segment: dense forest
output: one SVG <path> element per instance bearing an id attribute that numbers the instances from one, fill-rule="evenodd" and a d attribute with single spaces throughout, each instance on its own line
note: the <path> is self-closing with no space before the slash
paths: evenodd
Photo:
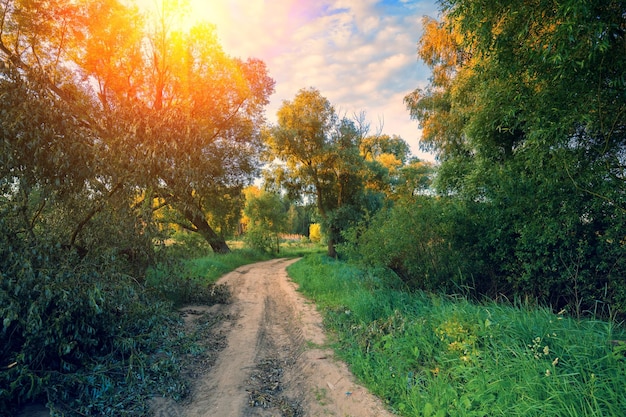
<path id="1" fill-rule="evenodd" d="M 308 234 L 309 223 L 320 224 L 329 255 L 373 268 L 386 268 L 400 277 L 406 289 L 509 301 L 523 299 L 580 317 L 623 318 L 626 311 L 626 2 L 619 0 L 441 1 L 438 19 L 425 16 L 417 53 L 433 72 L 428 85 L 407 94 L 405 105 L 422 130 L 421 146 L 436 155 L 436 165 L 412 157 L 407 143 L 398 136 L 372 131 L 365 115 L 342 116 L 317 88 L 306 86 L 279 109 L 275 125 L 266 124 L 264 109 L 275 87 L 262 60 L 237 60 L 221 48 L 213 26 L 201 24 L 186 32 L 171 26 L 178 9 L 163 7 L 157 20 L 147 20 L 137 9 L 121 1 L 7 0 L 0 1 L 0 293 L 0 414 L 13 406 L 36 400 L 70 405 L 83 413 L 116 413 L 97 401 L 129 378 L 142 382 L 141 368 L 167 372 L 175 366 L 172 359 L 151 362 L 157 341 L 167 333 L 170 307 L 160 292 L 146 285 L 147 271 L 164 260 L 173 230 L 198 234 L 215 253 L 229 253 L 228 238 L 245 231 L 251 247 L 278 253 L 280 233 Z M 246 188 L 263 176 L 263 191 Z M 119 398 L 116 403 L 130 407 L 135 398 Z M 158 389 L 159 380 L 145 381 L 148 390 Z"/>

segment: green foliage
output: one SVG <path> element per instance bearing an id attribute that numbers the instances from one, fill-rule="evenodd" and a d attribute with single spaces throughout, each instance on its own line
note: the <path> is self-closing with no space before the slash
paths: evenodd
<path id="1" fill-rule="evenodd" d="M 305 205 L 295 204 L 291 203 L 289 207 L 287 224 L 288 222 L 288 233 L 309 237 L 309 228 L 313 221 L 312 219 L 314 214 L 315 208 L 313 205 Z"/>
<path id="2" fill-rule="evenodd" d="M 271 253 L 279 253 L 280 249 L 280 245 L 278 235 L 258 227 L 252 227 L 247 230 L 244 238 L 246 243 L 250 248 L 264 252 Z"/>
<path id="3" fill-rule="evenodd" d="M 324 315 L 325 322 L 335 334 L 335 348 L 357 376 L 399 415 L 456 416 L 542 416 L 547 414 L 564 416 L 623 415 L 626 411 L 624 388 L 626 381 L 626 361 L 623 353 L 626 334 L 623 328 L 609 322 L 576 319 L 521 303 L 515 306 L 471 303 L 462 298 L 454 299 L 417 292 L 408 293 L 398 289 L 397 279 L 317 256 L 309 257 L 289 267 L 289 272 L 305 294 L 315 300 Z"/>
<path id="4" fill-rule="evenodd" d="M 173 234 L 171 237 L 172 243 L 163 248 L 167 257 L 185 259 L 190 259 L 205 256 L 211 252 L 211 247 L 205 239 L 197 233 L 190 232 L 183 230 Z"/>
<path id="5" fill-rule="evenodd" d="M 188 304 L 208 304 L 225 303 L 229 301 L 229 291 L 226 287 L 213 285 L 214 280 L 206 279 L 201 273 L 201 268 L 197 267 L 198 259 L 183 260 L 172 258 L 161 262 L 148 270 L 146 276 L 146 287 L 148 292 L 173 303 L 174 307 L 178 307 Z"/>
<path id="6" fill-rule="evenodd" d="M 435 185 L 439 194 L 457 200 L 458 215 L 446 216 L 442 226 L 453 233 L 441 236 L 462 258 L 474 261 L 473 266 L 463 261 L 459 273 L 472 279 L 472 286 L 481 293 L 534 298 L 557 309 L 567 306 L 571 311 L 622 314 L 625 306 L 622 292 L 614 290 L 623 286 L 626 265 L 623 238 L 625 208 L 623 175 L 626 123 L 624 74 L 626 59 L 623 53 L 626 37 L 623 27 L 624 3 L 619 1 L 563 2 L 509 1 L 480 3 L 462 0 L 443 1 L 441 22 L 425 19 L 425 33 L 420 42 L 419 55 L 434 72 L 429 86 L 406 96 L 406 104 L 424 129 L 424 147 L 436 151 L 441 162 Z"/>
<path id="7" fill-rule="evenodd" d="M 280 252 L 280 246 L 279 233 L 284 233 L 287 225 L 287 214 L 284 203 L 278 194 L 264 192 L 257 197 L 251 196 L 247 202 L 244 211 L 245 215 L 250 219 L 245 235 L 245 241 L 254 249 L 271 253 L 276 254 Z"/>
<path id="8" fill-rule="evenodd" d="M 204 282 L 215 282 L 218 278 L 227 273 L 232 271 L 240 266 L 269 259 L 267 254 L 261 253 L 247 249 L 233 250 L 230 254 L 220 255 L 213 254 L 190 260 L 186 263 L 185 267 L 189 270 L 191 275 L 201 277 Z"/>
<path id="9" fill-rule="evenodd" d="M 0 341 L 3 370 L 0 374 L 0 413 L 11 413 L 10 407 L 35 401 L 46 403 L 54 410 L 69 415 L 144 415 L 147 411 L 147 399 L 155 394 L 182 399 L 187 393 L 188 387 L 180 378 L 175 346 L 179 339 L 176 333 L 178 319 L 172 313 L 171 304 L 149 296 L 128 276 L 122 275 L 112 266 L 75 263 L 74 258 L 64 259 L 65 253 L 36 247 L 24 253 L 4 250 L 0 283 L 0 315 L 3 319 Z M 47 266 L 53 260 L 55 268 Z"/>
<path id="10" fill-rule="evenodd" d="M 348 258 L 369 267 L 383 267 L 392 269 L 410 288 L 437 292 L 442 291 L 457 292 L 470 283 L 465 280 L 472 275 L 474 265 L 470 259 L 464 259 L 454 239 L 457 234 L 454 228 L 456 211 L 460 209 L 453 199 L 418 196 L 412 200 L 399 202 L 378 212 L 371 218 L 352 228 L 345 235 L 347 242 L 339 247 L 339 252 Z"/>

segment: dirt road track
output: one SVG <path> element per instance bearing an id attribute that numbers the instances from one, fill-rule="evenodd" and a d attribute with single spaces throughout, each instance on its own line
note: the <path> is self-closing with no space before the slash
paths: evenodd
<path id="1" fill-rule="evenodd" d="M 200 417 L 250 417 L 255 416 L 289 417 L 296 416 L 379 417 L 391 416 L 377 399 L 356 383 L 345 365 L 333 357 L 333 352 L 325 347 L 326 339 L 322 329 L 322 319 L 313 305 L 296 292 L 296 285 L 290 281 L 285 268 L 295 260 L 272 260 L 242 267 L 220 279 L 219 283 L 228 284 L 233 294 L 233 302 L 225 306 L 213 307 L 209 314 L 221 314 L 228 319 L 222 325 L 227 345 L 220 353 L 210 370 L 199 375 L 193 386 L 191 402 L 184 406 L 166 402 L 155 402 L 155 413 L 158 417 L 173 416 Z M 196 313 L 203 307 L 190 306 L 188 311 Z"/>

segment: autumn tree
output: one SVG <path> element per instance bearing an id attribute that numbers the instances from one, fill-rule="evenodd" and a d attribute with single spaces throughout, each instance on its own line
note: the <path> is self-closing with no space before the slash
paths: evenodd
<path id="1" fill-rule="evenodd" d="M 315 88 L 301 89 L 292 101 L 285 101 L 277 113 L 278 123 L 266 136 L 269 161 L 277 160 L 282 162 L 275 166 L 272 174 L 287 190 L 290 195 L 307 195 L 315 200 L 319 214 L 324 222 L 328 237 L 328 256 L 336 256 L 335 245 L 341 230 L 341 223 L 356 215 L 363 193 L 363 179 L 361 175 L 363 160 L 359 153 L 359 146 L 364 132 L 358 130 L 356 124 L 346 118 L 339 118 L 330 102 Z"/>
<path id="2" fill-rule="evenodd" d="M 85 10 L 76 4 L 61 1 L 39 2 L 4 1 L 1 10 L 0 52 L 3 70 L 0 81 L 3 94 L 2 112 L 3 138 L 2 155 L 3 213 L 11 213 L 10 207 L 20 207 L 22 223 L 12 223 L 28 237 L 32 245 L 45 243 L 75 251 L 84 256 L 89 246 L 95 256 L 116 248 L 120 250 L 146 248 L 150 241 L 137 231 L 143 230 L 142 222 L 127 204 L 134 191 L 113 179 L 119 171 L 111 165 L 111 154 L 105 142 L 107 138 L 100 117 L 101 113 L 72 63 L 76 46 L 88 30 Z"/>
<path id="3" fill-rule="evenodd" d="M 329 101 L 315 88 L 301 89 L 292 101 L 285 101 L 277 113 L 278 124 L 266 133 L 266 142 L 268 147 L 267 160 L 273 164 L 268 176 L 269 183 L 279 183 L 291 197 L 303 197 L 308 201 L 315 202 L 328 243 L 328 256 L 336 256 L 335 244 L 342 241 L 344 231 L 359 222 L 366 213 L 372 213 L 379 209 L 385 196 L 392 198 L 410 187 L 405 184 L 414 183 L 417 188 L 422 187 L 413 181 L 407 183 L 408 165 L 421 163 L 411 158 L 408 144 L 398 136 L 378 133 L 371 134 L 364 113 L 351 118 L 338 116 Z"/>
<path id="4" fill-rule="evenodd" d="M 3 2 L 0 49 L 6 69 L 25 82 L 9 84 L 15 86 L 35 83 L 44 94 L 66 108 L 63 118 L 74 120 L 86 139 L 71 143 L 83 144 L 91 163 L 83 168 L 91 170 L 82 184 L 91 197 L 82 199 L 82 213 L 73 213 L 75 224 L 65 229 L 64 245 L 84 251 L 93 239 L 85 237 L 88 227 L 107 207 L 135 218 L 139 224 L 153 225 L 151 212 L 166 206 L 177 212 L 180 225 L 201 234 L 217 253 L 229 251 L 224 238 L 236 224 L 243 202 L 241 190 L 257 172 L 263 110 L 274 84 L 261 61 L 253 59 L 243 61 L 229 57 L 219 45 L 213 26 L 201 25 L 188 32 L 173 29 L 178 2 L 162 1 L 161 14 L 151 25 L 136 9 L 116 0 L 76 3 L 59 1 L 29 2 L 16 0 Z M 60 153 L 56 160 L 78 146 L 66 147 L 71 135 L 55 135 L 50 143 L 58 143 Z"/>

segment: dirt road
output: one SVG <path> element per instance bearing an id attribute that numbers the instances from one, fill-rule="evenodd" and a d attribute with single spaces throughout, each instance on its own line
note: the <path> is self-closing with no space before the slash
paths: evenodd
<path id="1" fill-rule="evenodd" d="M 220 332 L 224 335 L 226 344 L 211 367 L 197 376 L 192 389 L 191 402 L 183 406 L 168 402 L 155 402 L 156 416 L 183 416 L 187 417 L 314 416 L 362 417 L 391 416 L 377 399 L 356 383 L 345 365 L 333 358 L 333 352 L 325 347 L 326 339 L 322 329 L 321 318 L 313 305 L 297 293 L 295 284 L 290 281 L 285 270 L 294 260 L 272 260 L 242 267 L 225 276 L 218 282 L 230 286 L 234 300 L 230 305 L 210 307 L 209 315 L 219 314 L 226 319 L 222 322 Z M 197 306 L 186 308 L 190 326 L 204 309 Z"/>

